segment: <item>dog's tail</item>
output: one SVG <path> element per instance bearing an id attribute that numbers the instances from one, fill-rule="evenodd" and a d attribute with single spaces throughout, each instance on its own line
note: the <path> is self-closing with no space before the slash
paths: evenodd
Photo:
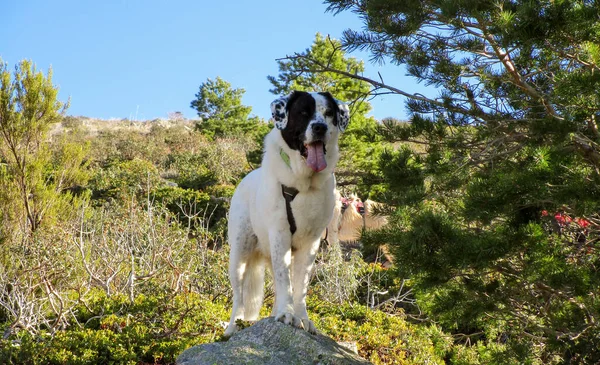
<path id="1" fill-rule="evenodd" d="M 246 264 L 246 268 L 243 279 L 243 296 L 244 318 L 246 320 L 252 321 L 257 319 L 263 302 L 264 294 L 264 289 L 265 259 L 257 254 L 251 257 Z"/>

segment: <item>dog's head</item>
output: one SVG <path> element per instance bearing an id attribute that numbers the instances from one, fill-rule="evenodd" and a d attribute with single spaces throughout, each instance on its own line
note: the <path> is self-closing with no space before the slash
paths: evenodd
<path id="1" fill-rule="evenodd" d="M 337 142 L 338 135 L 347 127 L 349 120 L 349 110 L 347 105 L 333 98 L 331 94 L 327 92 L 320 93 L 295 91 L 289 95 L 277 99 L 271 103 L 272 116 L 276 126 L 290 149 L 298 151 L 306 160 L 307 165 L 315 172 L 323 171 L 327 166 L 325 156 L 327 152 L 326 146 L 332 141 Z"/>

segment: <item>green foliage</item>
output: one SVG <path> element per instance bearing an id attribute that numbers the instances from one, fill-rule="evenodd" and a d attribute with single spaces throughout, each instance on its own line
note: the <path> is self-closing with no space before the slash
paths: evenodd
<path id="1" fill-rule="evenodd" d="M 119 122 L 107 121 L 106 126 L 98 125 L 98 133 L 95 137 L 86 128 L 82 128 L 85 135 L 84 140 L 89 140 L 92 145 L 91 158 L 94 164 L 103 167 L 115 163 L 129 160 L 138 159 L 150 161 L 158 168 L 164 168 L 170 155 L 184 151 L 194 151 L 195 147 L 202 139 L 200 133 L 193 132 L 184 124 L 166 127 L 155 124 L 145 130 L 140 128 L 120 126 L 112 126 Z M 148 121 L 139 123 L 144 123 L 148 124 L 153 122 Z"/>
<path id="2" fill-rule="evenodd" d="M 216 80 L 209 79 L 200 85 L 200 91 L 195 95 L 196 99 L 191 102 L 191 107 L 196 110 L 203 121 L 209 121 L 212 119 L 222 120 L 235 119 L 247 119 L 251 111 L 251 107 L 242 106 L 241 99 L 246 90 L 242 89 L 232 89 L 231 84 L 217 76 Z"/>
<path id="3" fill-rule="evenodd" d="M 58 89 L 52 84 L 52 74 L 51 69 L 45 77 L 30 61 L 22 61 L 16 66 L 12 79 L 6 64 L 0 60 L 0 205 L 4 213 L 0 232 L 0 236 L 29 235 L 36 232 L 43 224 L 50 226 L 60 215 L 68 212 L 68 206 L 77 204 L 76 199 L 69 190 L 74 186 L 85 182 L 86 178 L 84 161 L 86 147 L 63 143 L 54 152 L 46 142 L 48 132 L 55 123 L 59 122 L 68 105 L 57 100 Z"/>
<path id="4" fill-rule="evenodd" d="M 202 190 L 214 185 L 235 185 L 250 170 L 246 155 L 255 148 L 256 144 L 245 138 L 220 138 L 215 141 L 203 141 L 198 143 L 194 152 L 186 152 L 171 154 L 167 166 L 173 176 L 174 181 L 182 188 Z"/>
<path id="5" fill-rule="evenodd" d="M 113 121 L 107 122 L 82 118 L 85 123 L 80 123 L 76 128 L 67 130 L 61 137 L 76 144 L 91 145 L 88 161 L 92 171 L 92 177 L 89 183 L 76 188 L 91 193 L 92 205 L 97 206 L 109 203 L 128 206 L 132 204 L 147 205 L 152 202 L 171 211 L 182 224 L 190 225 L 190 219 L 198 233 L 213 243 L 222 242 L 226 231 L 225 217 L 232 188 L 250 169 L 246 156 L 258 146 L 250 137 L 222 138 L 212 141 L 197 131 L 190 130 L 185 121 L 172 122 L 141 122 L 134 124 Z M 196 224 L 202 217 L 202 224 Z"/>
<path id="6" fill-rule="evenodd" d="M 108 297 L 103 292 L 93 291 L 77 308 L 77 322 L 53 334 L 46 331 L 34 336 L 25 332 L 0 341 L 0 362 L 7 364 L 95 364 L 99 363 L 136 364 L 140 362 L 162 364 L 171 364 L 183 350 L 194 345 L 219 340 L 223 330 L 221 323 L 228 319 L 229 311 L 224 302 L 210 299 L 203 295 L 194 293 L 139 295 L 133 302 L 123 295 Z M 376 364 L 420 364 L 424 363 L 443 364 L 443 359 L 451 348 L 451 339 L 436 326 L 417 327 L 408 323 L 402 315 L 391 316 L 380 311 L 372 311 L 363 306 L 353 304 L 333 305 L 326 302 L 311 300 L 308 307 L 319 329 L 326 335 L 340 341 L 358 342 L 359 354 Z"/>
<path id="7" fill-rule="evenodd" d="M 190 234 L 200 237 L 209 244 L 216 245 L 225 242 L 226 230 L 226 215 L 229 207 L 228 200 L 222 197 L 208 195 L 215 191 L 219 192 L 223 189 L 214 189 L 204 192 L 172 186 L 164 186 L 153 190 L 150 194 L 154 204 L 167 209 L 174 215 L 181 224 L 194 230 Z"/>
<path id="8" fill-rule="evenodd" d="M 135 160 L 146 160 L 160 166 L 161 163 L 164 163 L 164 158 L 168 150 L 164 143 L 156 143 L 152 135 L 148 136 L 135 131 L 127 131 L 111 132 L 109 131 L 102 134 L 101 139 L 111 144 L 111 148 L 106 155 L 99 157 L 109 162 L 115 162 Z"/>
<path id="9" fill-rule="evenodd" d="M 207 161 L 200 154 L 187 152 L 182 153 L 174 154 L 170 156 L 170 160 L 167 165 L 171 172 L 174 176 L 173 180 L 181 187 L 185 189 L 203 189 L 217 182 L 214 175 L 206 165 Z"/>
<path id="10" fill-rule="evenodd" d="M 142 199 L 147 198 L 150 191 L 165 184 L 161 179 L 157 167 L 150 162 L 145 160 L 135 159 L 134 160 L 126 161 L 113 164 L 104 169 L 97 170 L 91 182 L 90 186 L 94 192 L 93 199 L 101 201 L 115 199 L 119 201 L 129 200 L 134 196 Z"/>
<path id="11" fill-rule="evenodd" d="M 185 349 L 197 344 L 215 341 L 222 333 L 221 321 L 227 320 L 228 313 L 223 302 L 216 302 L 198 294 L 192 293 L 174 295 L 165 293 L 161 293 L 150 296 L 140 295 L 132 303 L 124 296 L 108 297 L 100 292 L 94 292 L 77 309 L 77 323 L 72 324 L 68 329 L 52 334 L 45 331 L 36 337 L 24 332 L 15 338 L 0 340 L 0 361 L 4 364 L 97 364 L 101 363 L 128 364 L 150 363 L 155 364 L 167 364 L 174 363 L 177 356 Z"/>
<path id="12" fill-rule="evenodd" d="M 23 60 L 16 66 L 12 81 L 6 64 L 2 62 L 0 69 L 2 83 L 1 90 L 2 101 L 0 110 L 2 118 L 0 119 L 5 142 L 11 144 L 14 149 L 22 154 L 28 152 L 31 147 L 28 144 L 42 139 L 48 131 L 51 125 L 60 121 L 60 113 L 66 109 L 67 105 L 57 100 L 58 90 L 52 83 L 52 74 L 51 69 L 46 76 L 36 70 L 31 61 Z"/>
<path id="13" fill-rule="evenodd" d="M 399 275 L 410 278 L 420 307 L 445 330 L 453 333 L 458 344 L 450 357 L 455 363 L 597 363 L 600 359 L 598 348 L 598 307 L 597 241 L 599 232 L 596 225 L 599 203 L 600 136 L 598 132 L 599 88 L 597 47 L 592 45 L 599 34 L 598 3 L 574 1 L 542 2 L 519 1 L 483 2 L 472 1 L 362 1 L 328 0 L 331 11 L 353 10 L 365 19 L 365 31 L 346 30 L 343 42 L 347 50 L 361 49 L 370 51 L 374 59 L 405 65 L 411 77 L 438 90 L 437 97 L 420 96 L 381 84 L 377 86 L 409 97 L 407 106 L 412 115 L 409 125 L 390 120 L 380 126 L 381 135 L 391 142 L 408 141 L 410 148 L 381 155 L 378 176 L 383 180 L 381 196 L 398 207 L 388 227 L 375 238 L 393 244 Z"/>
<path id="14" fill-rule="evenodd" d="M 319 253 L 316 259 L 316 264 L 313 291 L 318 297 L 333 303 L 343 303 L 355 299 L 360 282 L 360 272 L 365 264 L 357 251 L 353 251 L 348 257 L 343 253 L 339 242 L 334 242 Z"/>
<path id="15" fill-rule="evenodd" d="M 341 45 L 340 41 L 323 36 L 317 33 L 314 41 L 310 48 L 306 49 L 302 54 L 309 56 L 312 61 L 307 61 L 303 58 L 286 59 L 277 61 L 280 73 L 278 77 L 268 76 L 268 79 L 274 87 L 271 92 L 278 95 L 287 94 L 294 90 L 307 91 L 328 91 L 338 99 L 349 102 L 353 102 L 362 99 L 369 90 L 369 84 L 332 72 L 315 73 L 315 63 L 325 63 L 336 69 L 343 69 L 351 73 L 357 74 L 364 71 L 364 63 L 353 57 L 346 57 Z M 357 113 L 362 116 L 372 108 L 368 102 L 351 103 L 351 112 L 353 116 Z"/>
<path id="16" fill-rule="evenodd" d="M 375 137 L 369 132 L 376 129 L 377 123 L 374 118 L 369 117 L 361 118 L 358 116 L 353 116 L 349 127 L 342 135 L 340 142 L 340 150 L 343 151 L 336 169 L 336 177 L 338 187 L 345 188 L 346 192 L 351 191 L 357 193 L 364 197 L 368 197 L 381 190 L 377 162 L 384 151 L 391 146 L 379 141 L 379 137 Z"/>
<path id="17" fill-rule="evenodd" d="M 54 334 L 73 325 L 80 328 L 89 318 L 73 323 L 73 319 L 83 313 L 82 304 L 88 309 L 97 289 L 101 289 L 110 298 L 125 296 L 132 303 L 142 295 L 173 295 L 184 292 L 200 293 L 207 298 L 214 300 L 227 298 L 228 286 L 226 265 L 222 265 L 227 256 L 227 250 L 207 248 L 213 239 L 209 231 L 208 216 L 189 215 L 183 223 L 160 205 L 149 204 L 141 206 L 134 201 L 122 205 L 107 205 L 100 208 L 82 207 L 77 218 L 53 231 L 38 230 L 26 247 L 2 246 L 0 266 L 0 323 L 6 336 L 21 336 L 24 332 L 43 337 L 45 333 Z M 40 282 L 45 286 L 40 291 Z"/>
<path id="18" fill-rule="evenodd" d="M 181 211 L 193 213 L 193 212 L 202 209 L 199 207 L 206 207 L 210 201 L 210 197 L 207 193 L 199 191 L 181 188 L 176 186 L 164 186 L 153 189 L 151 194 L 153 200 L 161 205 L 166 207 L 173 212 L 178 212 L 185 213 Z M 188 207 L 190 210 L 186 211 Z"/>
<path id="19" fill-rule="evenodd" d="M 245 89 L 232 89 L 231 84 L 217 76 L 216 80 L 209 79 L 200 85 L 200 89 L 195 98 L 191 103 L 191 107 L 197 111 L 201 120 L 196 124 L 196 128 L 203 134 L 212 139 L 220 137 L 247 136 L 251 136 L 255 138 L 257 142 L 261 142 L 272 126 L 264 122 L 260 118 L 254 117 L 250 117 L 251 108 L 242 104 L 242 97 L 245 92 Z"/>
<path id="20" fill-rule="evenodd" d="M 317 316 L 316 326 L 325 334 L 332 337 L 338 341 L 358 341 L 358 354 L 375 364 L 421 364 L 425 363 L 438 364 L 444 364 L 444 357 L 451 346 L 451 339 L 440 331 L 439 327 L 429 326 L 418 329 L 413 325 L 409 324 L 401 314 L 393 315 L 387 314 L 381 311 L 372 311 L 364 306 L 349 304 L 345 304 L 333 306 L 309 300 L 309 309 L 315 312 Z"/>
<path id="21" fill-rule="evenodd" d="M 255 147 L 246 151 L 246 157 L 249 162 L 256 165 L 260 164 L 262 157 L 262 144 L 265 136 L 273 127 L 272 123 L 268 123 L 255 116 L 250 116 L 251 108 L 243 105 L 241 100 L 245 89 L 232 89 L 231 84 L 218 77 L 216 80 L 209 79 L 201 85 L 196 97 L 191 103 L 191 107 L 196 110 L 201 118 L 196 124 L 196 129 L 210 141 L 215 142 L 214 146 L 218 149 L 221 142 L 233 141 L 232 139 L 253 143 Z"/>

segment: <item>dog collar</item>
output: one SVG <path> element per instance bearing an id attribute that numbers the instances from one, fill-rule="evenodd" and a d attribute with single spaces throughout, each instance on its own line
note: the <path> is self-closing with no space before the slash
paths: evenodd
<path id="1" fill-rule="evenodd" d="M 289 156 L 281 147 L 280 151 L 280 155 L 285 164 L 291 169 L 290 157 Z"/>

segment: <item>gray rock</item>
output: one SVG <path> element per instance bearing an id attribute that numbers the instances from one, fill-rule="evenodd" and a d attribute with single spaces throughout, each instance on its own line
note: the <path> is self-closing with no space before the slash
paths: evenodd
<path id="1" fill-rule="evenodd" d="M 192 347 L 184 351 L 178 358 L 176 364 L 181 365 L 230 365 L 234 364 L 301 365 L 362 365 L 371 363 L 361 358 L 348 349 L 338 344 L 332 339 L 320 334 L 312 335 L 301 329 L 277 321 L 272 317 L 268 317 L 235 334 L 226 342 L 211 343 Z"/>

